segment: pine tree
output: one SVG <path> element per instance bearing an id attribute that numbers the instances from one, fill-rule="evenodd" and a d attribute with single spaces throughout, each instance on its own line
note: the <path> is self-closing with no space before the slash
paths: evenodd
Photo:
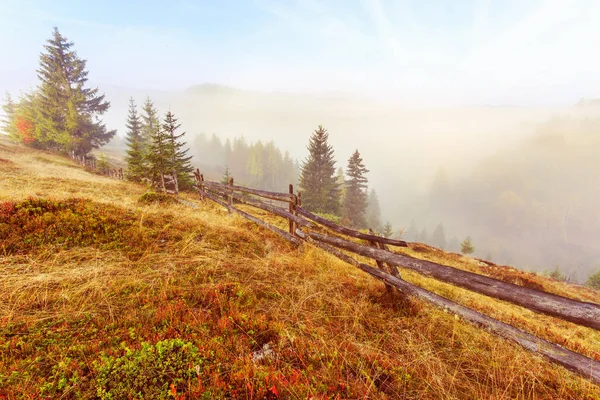
<path id="1" fill-rule="evenodd" d="M 377 232 L 379 232 L 382 230 L 381 215 L 380 207 L 377 195 L 375 189 L 370 190 L 367 202 L 368 204 L 366 214 L 367 226 Z"/>
<path id="2" fill-rule="evenodd" d="M 166 192 L 166 186 L 165 175 L 173 170 L 172 159 L 172 153 L 169 144 L 169 135 L 164 130 L 159 127 L 155 127 L 152 131 L 151 141 L 149 145 L 146 157 L 149 167 L 149 176 L 154 187 L 159 189 L 163 192 Z"/>
<path id="3" fill-rule="evenodd" d="M 414 219 L 412 219 L 408 229 L 407 232 L 407 239 L 413 241 L 419 241 L 420 234 L 418 228 Z"/>
<path id="4" fill-rule="evenodd" d="M 110 164 L 103 152 L 100 156 L 96 165 L 97 170 L 101 173 L 103 174 L 107 174 L 110 168 Z"/>
<path id="5" fill-rule="evenodd" d="M 225 168 L 220 182 L 223 184 L 228 184 L 230 179 L 232 176 L 228 166 L 225 166 Z"/>
<path id="6" fill-rule="evenodd" d="M 597 272 L 589 277 L 586 282 L 586 286 L 588 286 L 595 289 L 600 290 L 600 270 L 597 271 Z"/>
<path id="7" fill-rule="evenodd" d="M 158 113 L 151 99 L 147 97 L 142 108 L 141 144 L 143 145 L 144 153 L 148 153 L 152 142 L 152 138 L 155 136 L 157 131 L 160 130 L 160 123 Z"/>
<path id="8" fill-rule="evenodd" d="M 6 94 L 5 101 L 2 107 L 5 114 L 5 116 L 2 122 L 2 131 L 7 135 L 14 141 L 20 141 L 20 136 L 16 127 L 15 120 L 16 109 L 16 105 L 13 101 L 8 91 Z"/>
<path id="9" fill-rule="evenodd" d="M 474 246 L 472 245 L 471 238 L 467 236 L 464 241 L 460 243 L 461 248 L 461 252 L 462 254 L 467 255 L 472 254 L 475 250 Z"/>
<path id="10" fill-rule="evenodd" d="M 340 188 L 340 204 L 344 204 L 344 200 L 346 191 L 345 180 L 345 175 L 343 170 L 340 166 L 337 170 L 336 175 L 336 181 Z"/>
<path id="11" fill-rule="evenodd" d="M 105 125 L 97 118 L 107 111 L 110 105 L 99 92 L 98 88 L 85 88 L 87 81 L 86 60 L 79 58 L 73 48 L 73 44 L 60 34 L 57 28 L 54 28 L 53 36 L 44 47 L 46 51 L 40 55 L 40 66 L 37 72 L 41 82 L 39 86 L 39 100 L 35 103 L 39 113 L 35 128 L 35 139 L 47 147 L 63 151 L 73 151 L 79 155 L 87 155 L 92 149 L 100 147 L 108 142 L 116 134 L 115 130 L 107 131 Z"/>
<path id="12" fill-rule="evenodd" d="M 180 139 L 185 135 L 186 132 L 176 133 L 181 126 L 170 110 L 165 117 L 162 128 L 167 140 L 167 148 L 170 158 L 167 169 L 171 175 L 176 193 L 183 189 L 188 189 L 192 187 L 192 182 L 191 175 L 194 169 L 190 162 L 193 157 L 187 155 L 189 149 L 184 147 L 187 144 Z"/>
<path id="13" fill-rule="evenodd" d="M 146 177 L 147 171 L 145 159 L 143 138 L 142 137 L 142 124 L 135 105 L 134 99 L 130 98 L 129 114 L 128 115 L 126 125 L 127 129 L 126 138 L 127 146 L 128 146 L 126 159 L 127 165 L 127 179 L 137 183 L 142 182 L 143 178 Z"/>
<path id="14" fill-rule="evenodd" d="M 309 155 L 302 165 L 299 183 L 300 189 L 302 193 L 303 207 L 311 211 L 338 215 L 340 210 L 340 187 L 336 180 L 335 171 L 335 162 L 333 156 L 334 150 L 328 143 L 328 133 L 321 125 L 312 135 L 307 148 L 309 151 Z"/>
<path id="15" fill-rule="evenodd" d="M 447 244 L 443 225 L 442 224 L 438 224 L 438 225 L 434 231 L 430 239 L 430 244 L 441 249 L 445 249 Z"/>
<path id="16" fill-rule="evenodd" d="M 388 220 L 384 226 L 382 233 L 383 236 L 387 238 L 389 238 L 393 235 L 394 231 L 393 231 L 391 223 Z"/>
<path id="17" fill-rule="evenodd" d="M 153 187 L 158 188 L 165 192 L 164 177 L 168 163 L 168 155 L 166 138 L 161 129 L 157 111 L 151 99 L 147 98 L 142 108 L 142 138 L 144 161 L 147 167 L 145 177 L 151 181 Z"/>
<path id="18" fill-rule="evenodd" d="M 358 228 L 366 228 L 366 210 L 368 205 L 367 198 L 367 188 L 368 180 L 364 175 L 370 171 L 365 167 L 357 149 L 349 159 L 346 174 L 349 178 L 345 182 L 346 194 L 345 192 L 343 207 L 343 218 L 350 226 Z"/>

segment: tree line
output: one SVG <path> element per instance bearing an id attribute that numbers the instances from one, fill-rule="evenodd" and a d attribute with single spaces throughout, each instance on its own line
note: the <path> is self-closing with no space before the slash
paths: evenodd
<path id="1" fill-rule="evenodd" d="M 260 140 L 254 143 L 249 143 L 243 136 L 223 141 L 215 134 L 210 137 L 204 134 L 200 134 L 193 140 L 192 153 L 197 163 L 207 176 L 220 177 L 225 181 L 232 175 L 237 183 L 265 190 L 279 191 L 290 183 L 296 184 L 299 171 L 299 164 L 290 155 L 287 151 L 283 152 L 271 141 L 264 143 Z"/>

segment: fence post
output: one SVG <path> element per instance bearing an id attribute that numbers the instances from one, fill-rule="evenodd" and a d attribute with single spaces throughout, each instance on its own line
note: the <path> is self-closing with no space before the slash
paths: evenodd
<path id="1" fill-rule="evenodd" d="M 198 168 L 194 171 L 195 181 L 196 179 L 196 184 L 200 199 L 202 201 L 204 200 L 203 187 L 202 180 L 203 182 L 203 177 L 200 173 L 199 169 Z"/>
<path id="2" fill-rule="evenodd" d="M 296 197 L 294 194 L 293 184 L 289 184 L 289 192 L 290 196 L 289 207 L 289 211 L 292 215 L 296 213 L 295 211 Z M 289 221 L 289 233 L 295 236 L 296 225 L 295 222 L 291 219 Z"/>
<path id="3" fill-rule="evenodd" d="M 228 203 L 230 207 L 229 212 L 230 213 L 232 213 L 231 207 L 233 207 L 233 189 L 231 188 L 228 197 Z M 232 187 L 234 184 L 234 178 L 232 177 L 230 177 L 228 183 L 229 186 Z"/>
<path id="4" fill-rule="evenodd" d="M 302 207 L 302 199 L 301 192 L 298 192 L 297 199 L 297 205 L 298 207 Z"/>

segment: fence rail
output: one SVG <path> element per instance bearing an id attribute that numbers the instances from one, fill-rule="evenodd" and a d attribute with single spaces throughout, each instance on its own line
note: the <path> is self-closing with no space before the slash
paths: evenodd
<path id="1" fill-rule="evenodd" d="M 107 168 L 101 169 L 98 165 L 95 158 L 77 155 L 73 152 L 71 154 L 71 159 L 83 166 L 90 169 L 95 172 L 115 179 L 124 180 L 124 175 L 122 168 Z"/>
<path id="2" fill-rule="evenodd" d="M 294 194 L 293 186 L 289 184 L 289 193 L 272 192 L 233 185 L 233 178 L 226 184 L 208 181 L 196 169 L 195 176 L 197 190 L 202 201 L 207 198 L 224 207 L 231 213 L 235 213 L 275 233 L 297 246 L 307 242 L 362 270 L 385 284 L 388 289 L 394 288 L 407 296 L 413 296 L 453 312 L 501 337 L 512 341 L 600 385 L 600 362 L 552 343 L 464 306 L 403 280 L 398 272 L 397 267 L 409 269 L 431 278 L 501 300 L 507 301 L 539 313 L 550 315 L 589 328 L 600 330 L 600 304 L 581 301 L 510 283 L 500 280 L 390 251 L 387 245 L 405 247 L 409 245 L 404 241 L 380 237 L 371 232 L 367 234 L 339 225 L 302 208 L 301 193 Z M 234 200 L 241 204 L 249 205 L 287 219 L 289 223 L 289 232 L 234 207 Z M 317 226 L 356 239 L 368 241 L 369 246 L 346 239 L 314 231 Z M 289 210 L 274 206 L 257 199 L 235 194 L 235 192 L 288 203 Z M 378 268 L 359 262 L 343 251 L 352 253 L 375 260 Z"/>

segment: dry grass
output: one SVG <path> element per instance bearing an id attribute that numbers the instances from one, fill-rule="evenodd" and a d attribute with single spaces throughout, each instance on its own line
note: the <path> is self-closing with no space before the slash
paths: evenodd
<path id="1" fill-rule="evenodd" d="M 57 156 L 22 149 L 0 142 L 0 201 L 21 202 L 31 195 L 64 200 L 74 197 L 93 199 L 90 205 L 110 203 L 133 215 L 132 223 L 122 228 L 127 235 L 115 236 L 110 250 L 103 243 L 72 246 L 43 243 L 25 252 L 0 257 L 0 398 L 88 398 L 96 396 L 96 379 L 102 355 L 118 357 L 146 342 L 155 343 L 163 339 L 180 338 L 195 344 L 204 358 L 198 380 L 175 390 L 188 393 L 187 398 L 274 398 L 276 392 L 283 398 L 418 398 L 431 399 L 478 398 L 557 399 L 600 398 L 600 389 L 584 379 L 421 302 L 396 303 L 386 296 L 382 283 L 310 246 L 298 250 L 248 221 L 227 214 L 222 208 L 197 202 L 199 209 L 182 206 L 139 206 L 136 201 L 145 188 L 89 174 Z M 593 357 L 600 348 L 598 332 L 539 315 L 404 271 L 405 279 Z M 479 264 L 471 260 L 430 250 L 408 249 L 408 254 L 479 272 Z M 545 288 L 585 299 L 598 294 L 536 277 Z M 253 361 L 253 355 L 268 343 L 274 353 L 260 361 Z M 128 246 L 132 237 L 139 247 Z"/>

